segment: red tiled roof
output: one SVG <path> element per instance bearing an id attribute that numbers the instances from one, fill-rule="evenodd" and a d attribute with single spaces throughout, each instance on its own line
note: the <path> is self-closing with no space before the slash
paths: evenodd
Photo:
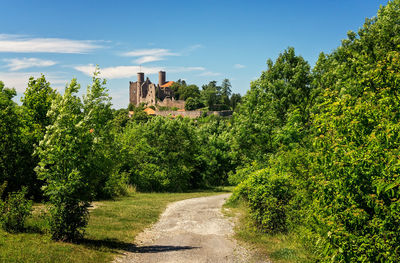
<path id="1" fill-rule="evenodd" d="M 175 82 L 173 81 L 168 81 L 168 82 L 160 86 L 161 87 L 169 87 Z"/>

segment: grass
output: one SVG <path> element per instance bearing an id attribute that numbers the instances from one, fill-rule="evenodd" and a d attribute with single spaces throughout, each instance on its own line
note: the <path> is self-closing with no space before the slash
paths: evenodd
<path id="1" fill-rule="evenodd" d="M 125 250 L 132 250 L 134 238 L 147 227 L 156 222 L 168 203 L 180 200 L 196 197 L 214 195 L 224 189 L 217 189 L 217 191 L 209 191 L 185 193 L 132 193 L 128 196 L 109 201 L 94 202 L 95 208 L 90 211 L 90 220 L 86 230 L 85 239 L 78 244 L 51 241 L 49 234 L 44 233 L 40 233 L 45 225 L 44 209 L 40 205 L 36 207 L 34 215 L 27 221 L 27 229 L 26 233 L 12 234 L 0 230 L 0 262 L 110 262 L 117 256 L 122 254 Z"/>
<path id="2" fill-rule="evenodd" d="M 228 203 L 224 205 L 224 213 L 228 216 L 235 216 L 238 220 L 235 225 L 235 238 L 246 247 L 248 247 L 253 250 L 256 258 L 254 260 L 256 261 L 268 259 L 275 263 L 298 263 L 311 262 L 311 257 L 299 239 L 295 234 L 275 234 L 273 235 L 260 232 L 254 225 L 249 215 L 247 206 L 242 200 L 234 203 Z"/>

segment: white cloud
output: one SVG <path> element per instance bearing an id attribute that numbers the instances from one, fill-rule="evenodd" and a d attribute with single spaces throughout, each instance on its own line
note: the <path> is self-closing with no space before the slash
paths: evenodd
<path id="1" fill-rule="evenodd" d="M 3 59 L 3 61 L 7 62 L 6 68 L 7 67 L 12 71 L 16 71 L 22 69 L 33 67 L 43 67 L 52 66 L 56 64 L 57 62 L 50 60 L 44 60 L 36 58 L 15 58 L 11 59 Z"/>
<path id="2" fill-rule="evenodd" d="M 124 56 L 136 57 L 140 57 L 133 62 L 140 64 L 157 61 L 163 60 L 168 56 L 180 56 L 180 54 L 171 52 L 170 50 L 166 49 L 155 48 L 153 49 L 141 49 L 135 50 L 121 54 Z"/>
<path id="3" fill-rule="evenodd" d="M 161 56 L 144 56 L 142 57 L 141 57 L 135 60 L 134 62 L 138 64 L 142 64 L 150 62 L 159 61 L 164 60 L 165 58 Z"/>
<path id="4" fill-rule="evenodd" d="M 245 68 L 247 66 L 240 64 L 236 64 L 235 63 L 234 68 L 239 69 Z"/>
<path id="5" fill-rule="evenodd" d="M 177 73 L 184 72 L 199 71 L 203 71 L 206 69 L 203 67 L 169 67 L 166 69 L 168 72 Z"/>
<path id="6" fill-rule="evenodd" d="M 172 67 L 168 68 L 162 67 L 154 67 L 132 66 L 117 66 L 113 67 L 100 68 L 100 76 L 107 79 L 111 79 L 128 78 L 136 76 L 137 72 L 143 72 L 147 75 L 156 74 L 161 70 L 165 70 L 165 71 L 174 73 L 196 71 L 202 71 L 206 70 L 202 67 Z M 95 69 L 94 65 L 90 64 L 90 65 L 79 66 L 73 67 L 77 70 L 83 73 L 88 76 L 92 76 Z"/>
<path id="7" fill-rule="evenodd" d="M 185 49 L 184 49 L 182 53 L 186 54 L 187 55 L 192 52 L 196 50 L 204 47 L 204 46 L 200 44 L 197 44 L 190 46 Z"/>
<path id="8" fill-rule="evenodd" d="M 112 67 L 100 68 L 100 76 L 103 78 L 110 79 L 127 78 L 135 76 L 137 72 L 143 72 L 146 74 L 155 74 L 163 68 L 159 67 L 150 67 L 130 66 L 114 66 L 116 67 Z M 91 64 L 91 65 L 78 66 L 74 67 L 77 70 L 83 73 L 88 76 L 92 76 L 95 69 L 95 66 Z"/>
<path id="9" fill-rule="evenodd" d="M 143 49 L 135 50 L 128 52 L 122 54 L 125 56 L 139 57 L 142 56 L 175 56 L 180 54 L 170 52 L 170 50 L 166 49 L 160 49 L 154 48 L 156 49 Z"/>
<path id="10" fill-rule="evenodd" d="M 32 75 L 35 78 L 41 77 L 41 73 L 37 72 L 0 72 L 0 80 L 4 82 L 5 86 L 11 88 L 15 88 L 18 93 L 22 93 L 26 90 L 29 79 Z M 60 90 L 65 87 L 65 85 L 68 81 L 63 78 L 55 73 L 45 73 L 46 80 L 50 82 L 52 88 L 58 89 Z"/>
<path id="11" fill-rule="evenodd" d="M 220 76 L 221 74 L 221 73 L 206 71 L 204 72 L 199 74 L 198 76 Z"/>
<path id="12" fill-rule="evenodd" d="M 0 52 L 28 53 L 87 53 L 94 50 L 103 47 L 95 43 L 99 41 L 83 40 L 76 40 L 57 38 L 31 38 L 23 36 L 17 35 L 0 34 Z"/>

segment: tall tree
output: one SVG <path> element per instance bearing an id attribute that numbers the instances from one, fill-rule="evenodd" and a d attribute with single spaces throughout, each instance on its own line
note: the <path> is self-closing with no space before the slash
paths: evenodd
<path id="1" fill-rule="evenodd" d="M 50 118 L 46 116 L 51 106 L 51 104 L 56 95 L 56 91 L 50 87 L 50 83 L 46 80 L 44 75 L 40 75 L 42 77 L 35 79 L 32 76 L 29 80 L 27 89 L 24 93 L 24 97 L 21 99 L 26 110 L 28 115 L 31 117 L 31 125 L 33 129 L 34 139 L 34 143 L 37 144 L 41 140 L 44 135 L 46 126 L 50 124 Z"/>
<path id="2" fill-rule="evenodd" d="M 234 142 L 234 148 L 239 154 L 239 159 L 247 159 L 247 161 L 265 161 L 269 154 L 273 153 L 278 147 L 280 142 L 276 140 L 276 135 L 280 133 L 288 118 L 294 110 L 298 111 L 303 123 L 305 123 L 308 115 L 307 111 L 310 98 L 311 87 L 310 66 L 302 57 L 295 54 L 294 48 L 289 48 L 276 58 L 275 64 L 271 59 L 267 61 L 268 69 L 262 73 L 260 78 L 251 83 L 251 88 L 243 99 L 239 112 L 235 115 Z"/>
<path id="3" fill-rule="evenodd" d="M 24 170 L 25 165 L 24 163 L 23 152 L 24 146 L 22 133 L 23 127 L 17 105 L 12 99 L 16 94 L 15 89 L 5 88 L 4 83 L 0 80 L 0 184 L 3 184 L 6 180 L 8 183 L 7 191 L 13 191 L 18 190 L 21 186 L 26 184 L 28 180 L 26 180 Z"/>

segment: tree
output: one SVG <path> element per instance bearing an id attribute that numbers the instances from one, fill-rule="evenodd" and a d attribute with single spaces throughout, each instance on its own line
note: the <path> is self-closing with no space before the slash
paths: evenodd
<path id="1" fill-rule="evenodd" d="M 210 81 L 209 84 L 205 85 L 202 86 L 201 97 L 203 101 L 204 104 L 211 110 L 213 110 L 215 106 L 218 102 L 218 89 L 216 85 L 216 81 Z"/>
<path id="2" fill-rule="evenodd" d="M 139 190 L 146 191 L 184 191 L 198 187 L 204 182 L 197 168 L 199 162 L 198 158 L 200 145 L 194 129 L 190 122 L 192 120 L 179 118 L 173 120 L 164 117 L 156 116 L 145 123 L 129 125 L 125 130 L 121 140 L 123 159 L 123 163 L 122 167 L 130 174 L 130 183 L 134 184 Z"/>
<path id="3" fill-rule="evenodd" d="M 37 144 L 41 140 L 44 135 L 46 126 L 50 124 L 50 120 L 47 116 L 47 112 L 49 111 L 52 102 L 56 95 L 56 91 L 51 88 L 49 82 L 47 82 L 44 75 L 37 79 L 30 78 L 28 83 L 28 87 L 24 93 L 24 97 L 21 99 L 25 108 L 27 112 L 31 118 L 33 129 L 34 137 L 34 141 L 33 143 Z"/>
<path id="4" fill-rule="evenodd" d="M 231 87 L 232 87 L 230 82 L 229 79 L 224 79 L 221 85 L 221 99 L 220 103 L 223 105 L 231 106 L 230 105 L 230 99 L 229 99 L 231 95 Z"/>
<path id="5" fill-rule="evenodd" d="M 0 161 L 0 184 L 3 184 L 6 180 L 8 183 L 7 192 L 19 190 L 22 185 L 27 185 L 25 184 L 31 180 L 26 180 L 24 171 L 26 166 L 24 162 L 24 149 L 25 147 L 22 134 L 23 126 L 21 122 L 21 116 L 16 103 L 12 101 L 12 98 L 17 95 L 15 89 L 5 88 L 4 83 L 0 80 Z"/>
<path id="6" fill-rule="evenodd" d="M 299 127 L 301 127 L 307 122 L 309 114 L 309 104 L 311 100 L 310 96 L 312 88 L 311 86 L 310 65 L 300 56 L 296 56 L 293 48 L 289 48 L 276 58 L 275 64 L 271 59 L 267 61 L 268 69 L 261 74 L 260 78 L 251 83 L 251 88 L 244 97 L 239 112 L 234 116 L 235 126 L 233 131 L 234 135 L 233 147 L 238 153 L 239 162 L 245 163 L 255 161 L 265 162 L 268 158 L 267 156 L 275 152 L 280 146 L 282 136 L 277 137 L 281 132 L 287 121 L 294 111 L 298 111 L 295 116 L 300 116 Z"/>
<path id="7" fill-rule="evenodd" d="M 199 88 L 195 85 L 191 84 L 193 85 L 184 86 L 180 86 L 179 89 L 179 99 L 184 100 L 186 100 L 190 98 L 196 99 L 200 97 L 200 92 Z"/>
<path id="8" fill-rule="evenodd" d="M 111 98 L 106 87 L 106 80 L 102 80 L 98 76 L 100 73 L 97 67 L 92 80 L 92 84 L 87 87 L 87 91 L 83 98 L 83 106 L 84 122 L 90 132 L 91 140 L 91 153 L 85 157 L 88 164 L 88 169 L 83 173 L 90 179 L 92 190 L 96 197 L 108 197 L 113 193 L 105 193 L 105 187 L 108 183 L 113 172 L 115 172 L 117 154 L 114 143 L 114 135 L 112 132 L 112 124 L 113 116 L 111 108 Z"/>
<path id="9" fill-rule="evenodd" d="M 240 94 L 239 93 L 235 93 L 231 95 L 230 101 L 232 110 L 235 110 L 242 100 L 242 98 Z"/>
<path id="10" fill-rule="evenodd" d="M 49 199 L 51 205 L 50 209 L 51 219 L 51 231 L 53 239 L 70 241 L 81 238 L 88 221 L 88 206 L 93 197 L 90 186 L 90 178 L 83 173 L 88 169 L 87 157 L 91 155 L 91 130 L 85 123 L 82 111 L 82 104 L 80 99 L 75 95 L 80 87 L 74 78 L 66 88 L 63 96 L 58 98 L 54 101 L 48 114 L 53 119 L 53 123 L 47 127 L 46 134 L 40 143 L 37 152 L 40 159 L 39 165 L 36 169 L 39 178 L 45 181 L 44 192 Z"/>
<path id="11" fill-rule="evenodd" d="M 46 81 L 45 76 L 41 75 L 42 76 L 36 79 L 30 77 L 26 91 L 25 89 L 24 96 L 21 98 L 24 119 L 23 117 L 25 128 L 23 134 L 23 138 L 25 142 L 24 154 L 25 166 L 25 172 L 27 180 L 29 194 L 34 195 L 36 199 L 42 199 L 42 193 L 40 189 L 42 185 L 41 181 L 37 179 L 34 169 L 38 164 L 39 160 L 37 156 L 33 155 L 34 149 L 38 146 L 39 141 L 43 139 L 47 126 L 52 123 L 47 114 L 51 106 L 52 102 L 58 94 L 57 92 L 50 87 L 50 83 Z"/>

